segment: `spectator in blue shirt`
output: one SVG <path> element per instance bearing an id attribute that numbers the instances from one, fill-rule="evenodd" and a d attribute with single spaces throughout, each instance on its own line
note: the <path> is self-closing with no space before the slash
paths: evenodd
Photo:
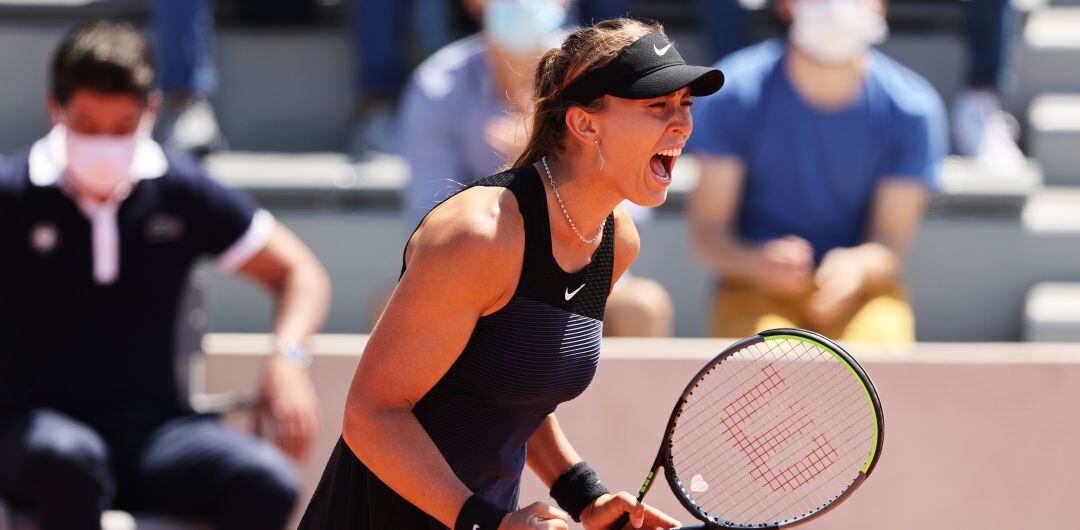
<path id="1" fill-rule="evenodd" d="M 922 78 L 870 47 L 886 35 L 882 1 L 824 2 L 817 0 L 782 0 L 776 4 L 782 18 L 791 23 L 787 40 L 767 41 L 731 55 L 719 64 L 729 79 L 723 91 L 700 102 L 695 111 L 695 133 L 687 147 L 701 158 L 701 179 L 688 202 L 693 234 L 700 260 L 720 278 L 714 307 L 713 334 L 723 336 L 744 336 L 768 327 L 800 326 L 847 340 L 909 341 L 914 339 L 914 320 L 902 286 L 904 254 L 919 223 L 927 197 L 947 148 L 943 106 L 933 88 Z"/>
<path id="2" fill-rule="evenodd" d="M 964 37 L 967 54 L 967 61 L 963 89 L 956 94 L 951 111 L 954 152 L 960 156 L 969 157 L 981 172 L 1014 173 L 1024 167 L 1025 158 L 1017 143 L 1018 130 L 1014 118 L 1002 109 L 1001 96 L 1008 88 L 1008 44 L 1015 31 L 1017 13 L 1010 0 L 968 0 L 967 4 Z M 750 43 L 747 16 L 740 0 L 695 0 L 700 14 L 701 27 L 713 57 L 722 58 Z M 820 0 L 827 1 L 849 2 L 853 0 Z"/>
<path id="3" fill-rule="evenodd" d="M 93 21 L 67 34 L 53 58 L 49 105 L 55 128 L 26 152 L 3 158 L 0 174 L 0 337 L 0 497 L 34 511 L 42 530 L 88 530 L 100 528 L 101 510 L 113 507 L 205 518 L 222 530 L 284 529 L 298 493 L 298 477 L 286 455 L 299 459 L 307 453 L 318 426 L 316 397 L 307 374 L 304 343 L 321 325 L 328 306 L 329 283 L 324 269 L 301 242 L 244 194 L 219 186 L 189 159 L 166 153 L 148 136 L 162 97 L 153 90 L 154 72 L 146 42 L 131 25 Z M 230 430 L 211 418 L 194 414 L 178 384 L 175 345 L 181 301 L 193 263 L 202 256 L 215 256 L 220 267 L 255 279 L 277 299 L 279 355 L 270 357 L 261 380 L 261 404 L 274 423 L 276 445 Z"/>
<path id="4" fill-rule="evenodd" d="M 410 228 L 417 226 L 426 211 L 464 185 L 495 171 L 516 159 L 529 135 L 527 127 L 533 93 L 532 78 L 539 57 L 546 49 L 559 45 L 567 7 L 565 0 L 466 0 L 466 8 L 483 23 L 483 32 L 449 44 L 419 66 L 406 88 L 402 110 L 401 149 L 409 165 L 411 176 L 405 191 L 404 208 Z M 673 308 L 667 292 L 658 282 L 642 277 L 625 275 L 608 300 L 604 332 L 613 335 L 669 336 L 673 326 Z M 639 221 L 649 210 L 628 204 L 632 216 Z"/>

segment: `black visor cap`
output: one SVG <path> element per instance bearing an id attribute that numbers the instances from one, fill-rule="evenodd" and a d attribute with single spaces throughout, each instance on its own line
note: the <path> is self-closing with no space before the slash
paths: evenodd
<path id="1" fill-rule="evenodd" d="M 567 98 L 580 104 L 586 104 L 605 94 L 631 99 L 646 99 L 664 96 L 688 86 L 692 96 L 705 96 L 716 92 L 724 85 L 724 75 L 720 70 L 708 67 L 687 65 L 671 42 L 659 34 L 652 33 L 638 39 L 607 65 L 584 75 L 570 84 L 564 92 Z"/>

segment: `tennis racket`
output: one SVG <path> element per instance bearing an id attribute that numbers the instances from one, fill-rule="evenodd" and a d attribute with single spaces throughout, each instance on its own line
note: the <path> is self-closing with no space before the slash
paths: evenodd
<path id="1" fill-rule="evenodd" d="M 674 495 L 692 515 L 704 523 L 684 530 L 727 528 L 743 529 L 782 528 L 809 521 L 841 503 L 869 476 L 879 459 L 883 438 L 883 415 L 876 389 L 860 365 L 839 346 L 819 334 L 797 329 L 775 329 L 741 340 L 720 353 L 695 375 L 680 397 L 669 420 L 659 452 L 636 498 L 643 500 L 661 467 Z M 627 513 L 610 528 L 619 530 L 629 521 Z"/>

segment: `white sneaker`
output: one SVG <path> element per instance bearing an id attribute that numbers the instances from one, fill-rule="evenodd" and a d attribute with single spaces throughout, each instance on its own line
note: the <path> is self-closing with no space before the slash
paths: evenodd
<path id="1" fill-rule="evenodd" d="M 975 165 L 983 170 L 998 173 L 1022 171 L 1026 164 L 1026 160 L 1017 143 L 1019 132 L 1019 125 L 1015 119 L 1001 108 L 1000 100 L 994 92 L 986 90 L 967 90 L 957 95 L 954 101 L 952 111 L 953 133 L 956 151 L 961 156 L 972 158 Z"/>
<path id="2" fill-rule="evenodd" d="M 183 107 L 168 113 L 165 117 L 162 134 L 164 144 L 168 147 L 188 152 L 197 156 L 201 156 L 211 152 L 226 149 L 227 145 L 219 127 L 213 107 L 207 99 L 195 99 Z"/>
<path id="3" fill-rule="evenodd" d="M 349 140 L 349 152 L 357 160 L 364 160 L 380 154 L 396 154 L 397 122 L 396 112 L 392 104 L 385 104 L 377 105 L 365 112 L 363 116 L 354 121 Z"/>

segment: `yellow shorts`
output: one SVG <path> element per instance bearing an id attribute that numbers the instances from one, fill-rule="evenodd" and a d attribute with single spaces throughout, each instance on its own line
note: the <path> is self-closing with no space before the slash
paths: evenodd
<path id="1" fill-rule="evenodd" d="M 788 298 L 773 298 L 750 287 L 725 281 L 718 289 L 714 302 L 711 332 L 713 336 L 720 337 L 742 338 L 767 329 L 786 327 L 810 329 L 833 339 L 856 342 L 910 343 L 915 341 L 913 311 L 903 288 L 898 286 L 884 294 L 869 298 L 863 302 L 855 312 L 829 329 L 814 329 L 805 318 L 805 306 L 810 295 Z"/>

